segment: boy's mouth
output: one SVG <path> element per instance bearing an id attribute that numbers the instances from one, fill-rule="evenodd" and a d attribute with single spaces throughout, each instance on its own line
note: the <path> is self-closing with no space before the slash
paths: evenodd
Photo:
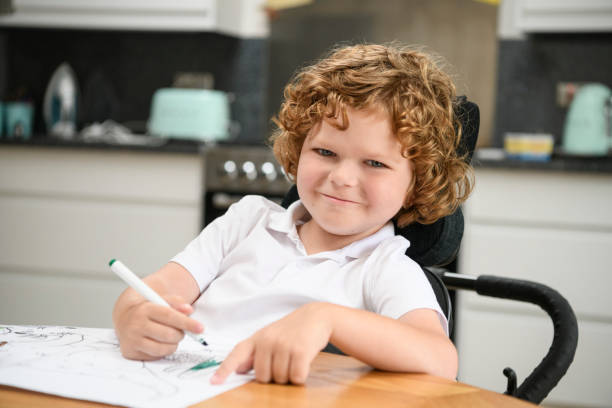
<path id="1" fill-rule="evenodd" d="M 334 203 L 343 204 L 358 204 L 358 202 L 339 197 L 323 193 L 320 193 L 322 196 Z"/>

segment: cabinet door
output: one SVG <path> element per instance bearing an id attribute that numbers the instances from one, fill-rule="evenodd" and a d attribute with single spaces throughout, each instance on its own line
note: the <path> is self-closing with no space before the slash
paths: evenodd
<path id="1" fill-rule="evenodd" d="M 515 0 L 516 4 L 514 11 L 517 28 L 524 32 L 588 32 L 601 31 L 612 32 L 612 1 L 605 0 Z"/>
<path id="2" fill-rule="evenodd" d="M 216 8 L 216 0 L 86 0 L 13 0 L 15 13 L 7 15 L 0 16 L 0 25 L 13 26 L 79 28 L 146 30 L 206 31 L 215 29 Z"/>
<path id="3" fill-rule="evenodd" d="M 264 8 L 264 0 L 13 0 L 14 12 L 6 15 L 0 15 L 0 26 L 36 27 L 117 30 L 184 31 L 216 31 L 243 38 L 262 38 L 268 35 L 268 21 Z"/>

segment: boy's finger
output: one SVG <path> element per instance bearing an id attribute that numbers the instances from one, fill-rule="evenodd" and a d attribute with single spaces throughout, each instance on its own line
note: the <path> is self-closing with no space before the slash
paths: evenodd
<path id="1" fill-rule="evenodd" d="M 173 307 L 180 312 L 186 315 L 191 315 L 194 311 L 193 307 L 191 305 L 184 303 L 182 304 L 174 305 Z"/>
<path id="2" fill-rule="evenodd" d="M 254 359 L 254 365 L 256 380 L 261 383 L 269 383 L 272 379 L 272 366 L 273 354 L 272 350 L 269 350 L 262 347 L 257 349 L 257 352 Z"/>
<path id="3" fill-rule="evenodd" d="M 155 341 L 162 343 L 166 343 L 175 344 L 181 341 L 184 336 L 184 332 L 175 328 L 160 324 L 152 320 L 146 327 L 145 335 L 149 338 Z"/>
<path id="4" fill-rule="evenodd" d="M 189 314 L 193 313 L 193 308 L 190 304 L 186 303 L 182 297 L 177 295 L 169 295 L 164 297 L 166 301 L 170 304 L 171 307 L 185 314 Z"/>
<path id="5" fill-rule="evenodd" d="M 173 309 L 164 306 L 154 305 L 156 309 L 154 315 L 151 315 L 151 319 L 161 324 L 181 330 L 185 330 L 194 333 L 201 333 L 204 329 L 203 325 L 199 322 Z"/>
<path id="6" fill-rule="evenodd" d="M 290 357 L 288 352 L 278 352 L 273 355 L 272 366 L 272 378 L 276 384 L 286 384 L 289 380 L 289 375 Z"/>
<path id="7" fill-rule="evenodd" d="M 250 353 L 252 354 L 243 363 L 239 365 L 235 371 L 236 373 L 241 374 L 245 374 L 249 372 L 254 366 L 254 353 Z"/>
<path id="8" fill-rule="evenodd" d="M 154 359 L 158 359 L 166 356 L 171 354 L 175 352 L 177 348 L 177 344 L 173 344 L 161 343 L 157 341 L 147 338 L 143 338 L 140 343 L 137 347 L 138 351 L 150 356 Z"/>
<path id="9" fill-rule="evenodd" d="M 249 364 L 252 365 L 253 343 L 247 340 L 240 343 L 233 349 L 217 370 L 211 379 L 211 384 L 222 384 L 230 374 L 240 369 L 240 372 L 246 372 L 251 368 L 245 366 Z"/>
<path id="10" fill-rule="evenodd" d="M 311 360 L 304 355 L 300 355 L 298 356 L 293 356 L 290 362 L 289 375 L 289 381 L 294 384 L 298 385 L 300 384 L 304 384 L 307 378 L 310 367 Z"/>

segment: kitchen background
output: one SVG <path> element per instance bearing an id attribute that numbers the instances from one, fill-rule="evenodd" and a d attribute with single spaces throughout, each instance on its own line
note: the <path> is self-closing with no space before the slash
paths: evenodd
<path id="1" fill-rule="evenodd" d="M 557 103 L 558 82 L 597 82 L 612 87 L 612 28 L 610 7 L 595 0 L 571 3 L 569 17 L 555 9 L 532 15 L 563 16 L 561 23 L 529 19 L 530 3 L 522 1 L 426 0 L 388 0 L 383 3 L 360 0 L 317 0 L 298 7 L 263 12 L 257 0 L 225 1 L 229 25 L 202 29 L 140 27 L 72 27 L 43 23 L 12 24 L 0 15 L 0 101 L 32 101 L 34 108 L 33 131 L 29 140 L 8 137 L 6 131 L 0 141 L 0 322 L 18 324 L 62 324 L 109 327 L 111 306 L 123 287 L 105 268 L 109 258 L 119 257 L 141 275 L 152 272 L 178 251 L 200 230 L 207 212 L 241 192 L 264 192 L 262 185 L 229 187 L 229 181 L 262 178 L 242 165 L 248 161 L 263 165 L 270 157 L 258 155 L 272 127 L 269 120 L 279 106 L 283 87 L 295 69 L 321 56 L 331 45 L 341 42 L 400 42 L 423 45 L 445 57 L 460 91 L 481 107 L 480 145 L 483 155 L 475 157 L 477 189 L 465 208 L 466 230 L 459 265 L 460 272 L 509 276 L 545 282 L 567 296 L 578 315 L 581 339 L 573 367 L 545 403 L 550 406 L 612 407 L 612 394 L 605 380 L 612 357 L 607 341 L 612 333 L 612 305 L 605 290 L 611 282 L 606 255 L 612 248 L 612 220 L 606 210 L 612 197 L 612 162 L 609 157 L 567 157 L 555 154 L 551 160 L 534 162 L 499 158 L 507 132 L 552 134 L 557 149 L 562 143 L 563 128 L 568 108 Z M 220 149 L 181 139 L 158 146 L 83 143 L 82 139 L 62 140 L 49 136 L 42 113 L 45 90 L 54 71 L 63 61 L 71 64 L 81 93 L 76 127 L 111 119 L 140 134 L 146 131 L 155 91 L 173 85 L 181 73 L 211 73 L 215 89 L 231 94 L 230 117 L 237 125 L 232 139 L 220 143 Z M 459 295 L 455 338 L 461 357 L 460 380 L 499 391 L 506 389 L 501 369 L 511 364 L 522 379 L 545 353 L 552 331 L 541 311 L 504 302 L 490 302 Z M 237 5 L 258 4 L 248 9 L 269 21 L 253 32 L 243 30 L 245 15 Z M 281 192 L 287 187 L 274 172 L 263 177 Z M 483 154 L 492 148 L 498 160 Z M 227 179 L 211 179 L 221 171 Z M 597 16 L 584 23 L 583 16 Z"/>
<path id="2" fill-rule="evenodd" d="M 563 129 L 567 108 L 557 105 L 557 84 L 563 82 L 598 82 L 610 86 L 612 82 L 612 32 L 583 33 L 535 33 L 523 39 L 501 39 L 498 44 L 497 96 L 494 108 L 495 114 L 495 125 L 491 144 L 499 147 L 503 146 L 505 132 L 532 132 L 549 133 L 553 135 L 558 146 L 562 141 Z"/>
<path id="3" fill-rule="evenodd" d="M 48 29 L 24 28 L 4 29 L 0 38 L 0 55 L 4 56 L 0 71 L 0 89 L 4 100 L 17 96 L 31 98 L 35 104 L 34 134 L 44 136 L 46 130 L 42 115 L 42 101 L 47 84 L 54 70 L 64 61 L 68 61 L 74 70 L 82 93 L 81 111 L 78 119 L 81 126 L 108 118 L 126 123 L 142 133 L 150 113 L 151 99 L 156 89 L 171 86 L 177 73 L 186 72 L 212 73 L 214 80 L 214 88 L 235 94 L 231 117 L 240 123 L 239 140 L 249 143 L 264 142 L 269 128 L 269 117 L 278 109 L 284 85 L 295 70 L 306 63 L 322 56 L 332 45 L 343 42 L 384 42 L 398 40 L 411 44 L 425 45 L 447 59 L 459 85 L 459 91 L 484 106 L 493 106 L 496 47 L 496 7 L 476 1 L 412 1 L 390 0 L 384 8 L 370 1 L 338 0 L 330 2 L 315 2 L 307 6 L 284 10 L 271 20 L 269 35 L 267 39 L 241 38 L 210 32 L 197 33 L 118 31 L 79 29 Z M 101 116 L 89 102 L 101 96 L 109 98 L 107 118 Z M 486 139 L 490 133 L 492 119 L 491 114 L 483 114 L 483 134 Z M 494 112 L 489 108 L 482 112 Z"/>
<path id="4" fill-rule="evenodd" d="M 35 137 L 46 137 L 46 128 L 42 113 L 42 103 L 46 88 L 53 71 L 63 62 L 67 61 L 73 69 L 81 89 L 81 100 L 78 116 L 78 127 L 110 119 L 125 124 L 136 132 L 144 133 L 150 113 L 152 96 L 157 89 L 172 86 L 175 76 L 182 72 L 191 73 L 195 72 L 212 74 L 215 88 L 233 94 L 232 115 L 241 125 L 240 139 L 251 143 L 263 141 L 266 124 L 265 104 L 267 87 L 269 47 L 266 39 L 243 39 L 213 32 L 193 33 L 54 29 L 16 28 L 3 31 L 2 36 L 2 83 L 5 99 L 20 93 L 35 102 L 35 116 L 34 131 Z"/>

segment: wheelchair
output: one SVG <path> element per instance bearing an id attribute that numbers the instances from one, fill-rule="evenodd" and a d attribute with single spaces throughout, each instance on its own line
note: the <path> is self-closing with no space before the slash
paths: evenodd
<path id="1" fill-rule="evenodd" d="M 578 336 L 578 326 L 574 312 L 567 300 L 557 291 L 545 285 L 536 282 L 488 275 L 475 276 L 452 272 L 444 268 L 456 258 L 463 234 L 464 222 L 462 211 L 460 207 L 456 212 L 431 224 L 414 223 L 402 228 L 395 225 L 395 233 L 406 238 L 412 243 L 405 253 L 421 266 L 433 289 L 438 302 L 447 318 L 451 332 L 453 328 L 451 295 L 448 290 L 469 290 L 485 296 L 531 303 L 539 306 L 548 314 L 552 321 L 554 329 L 552 343 L 543 359 L 517 387 L 517 376 L 514 370 L 508 366 L 501 371 L 507 379 L 507 388 L 504 393 L 539 405 L 566 373 L 573 360 L 577 346 Z M 475 149 L 479 128 L 479 107 L 462 95 L 456 102 L 455 113 L 462 125 L 462 135 L 458 152 L 470 162 Z M 293 186 L 285 196 L 281 205 L 286 208 L 299 198 L 296 186 Z M 343 353 L 331 343 L 323 351 L 335 353 Z"/>

